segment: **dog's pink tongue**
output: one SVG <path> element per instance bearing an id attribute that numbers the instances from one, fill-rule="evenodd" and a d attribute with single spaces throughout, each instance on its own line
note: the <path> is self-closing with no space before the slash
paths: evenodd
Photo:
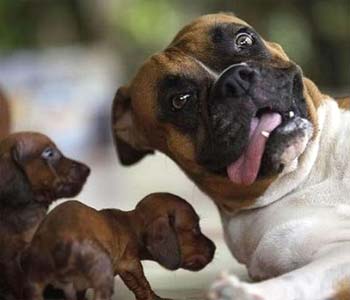
<path id="1" fill-rule="evenodd" d="M 246 150 L 239 158 L 239 159 L 227 167 L 227 172 L 229 177 L 232 182 L 239 184 L 249 185 L 253 183 L 256 179 L 260 168 L 261 162 L 265 147 L 267 138 L 261 134 L 264 130 L 269 133 L 281 124 L 282 120 L 281 115 L 277 113 L 267 113 L 262 115 L 260 119 L 257 118 L 253 118 L 250 127 L 250 133 L 249 142 L 248 146 Z"/>

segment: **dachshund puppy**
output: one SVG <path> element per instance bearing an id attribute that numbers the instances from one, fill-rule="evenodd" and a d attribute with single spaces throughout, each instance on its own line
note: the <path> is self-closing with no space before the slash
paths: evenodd
<path id="1" fill-rule="evenodd" d="M 7 99 L 0 89 L 0 140 L 7 136 L 9 134 L 10 130 L 10 112 L 9 105 Z"/>
<path id="2" fill-rule="evenodd" d="M 38 226 L 44 218 L 51 203 L 57 199 L 76 196 L 81 190 L 90 172 L 89 168 L 83 164 L 64 157 L 53 142 L 47 137 L 38 133 L 25 132 L 10 135 L 0 142 L 0 266 L 1 270 L 0 277 L 0 298 L 22 300 L 21 285 L 24 279 L 19 264 L 19 257 L 26 246 L 31 240 Z"/>
<path id="3" fill-rule="evenodd" d="M 44 287 L 49 283 L 64 289 L 67 299 L 84 299 L 85 290 L 92 287 L 95 293 L 94 300 L 110 300 L 113 294 L 114 276 L 118 274 L 130 290 L 134 293 L 137 300 L 151 300 L 162 299 L 154 293 L 145 277 L 140 260 L 154 260 L 167 269 L 174 270 L 181 268 L 193 271 L 198 271 L 204 268 L 213 258 L 215 250 L 215 244 L 200 232 L 199 218 L 191 205 L 184 200 L 174 195 L 165 193 L 155 193 L 146 197 L 137 205 L 135 210 L 126 212 L 115 209 L 105 209 L 98 211 L 77 201 L 68 201 L 55 208 L 45 219 L 40 226 L 22 259 L 23 268 L 28 276 L 30 284 L 28 300 L 41 300 Z"/>

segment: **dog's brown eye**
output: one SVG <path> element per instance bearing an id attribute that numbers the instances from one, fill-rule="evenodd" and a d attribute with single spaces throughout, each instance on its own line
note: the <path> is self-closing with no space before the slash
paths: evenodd
<path id="1" fill-rule="evenodd" d="M 237 35 L 235 41 L 236 45 L 240 48 L 244 48 L 249 47 L 253 45 L 254 41 L 253 37 L 251 35 L 247 33 L 241 33 Z"/>
<path id="2" fill-rule="evenodd" d="M 182 94 L 174 96 L 172 99 L 172 105 L 173 109 L 178 110 L 182 109 L 185 105 L 191 98 L 193 95 L 189 93 L 185 93 L 187 94 Z"/>

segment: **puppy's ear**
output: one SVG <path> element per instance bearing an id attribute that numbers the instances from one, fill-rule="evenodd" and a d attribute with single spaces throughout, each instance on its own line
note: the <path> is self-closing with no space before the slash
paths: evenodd
<path id="1" fill-rule="evenodd" d="M 17 162 L 18 156 L 16 146 L 13 146 L 9 152 L 4 155 L 0 157 L 0 197 L 1 201 L 0 206 L 4 205 L 7 206 L 15 206 L 24 204 L 32 200 L 32 193 L 31 189 L 21 165 Z"/>
<path id="2" fill-rule="evenodd" d="M 131 106 L 131 101 L 127 87 L 120 87 L 117 92 L 113 102 L 112 113 L 112 126 L 113 136 L 119 159 L 122 164 L 128 166 L 134 164 L 142 159 L 145 155 L 154 153 L 154 151 L 147 149 L 145 139 L 142 134 L 137 128 L 135 124 L 133 112 Z"/>
<path id="3" fill-rule="evenodd" d="M 14 176 L 19 172 L 20 172 L 21 167 L 18 163 L 18 156 L 17 147 L 15 144 L 13 147 L 4 154 L 0 157 L 0 190 L 5 188 L 12 179 L 18 176 Z"/>
<path id="4" fill-rule="evenodd" d="M 16 143 L 16 145 L 12 147 L 10 151 L 11 151 L 11 156 L 14 162 L 21 166 L 22 166 L 23 157 L 20 144 L 18 143 Z"/>
<path id="5" fill-rule="evenodd" d="M 19 141 L 18 140 L 12 148 L 11 147 L 10 153 L 12 160 L 25 174 L 26 172 L 26 161 L 28 157 L 25 154 L 29 152 L 25 144 Z"/>
<path id="6" fill-rule="evenodd" d="M 160 217 L 151 224 L 147 230 L 146 239 L 146 246 L 153 259 L 169 270 L 175 270 L 179 268 L 181 263 L 181 253 L 179 244 L 175 230 L 168 217 Z"/>

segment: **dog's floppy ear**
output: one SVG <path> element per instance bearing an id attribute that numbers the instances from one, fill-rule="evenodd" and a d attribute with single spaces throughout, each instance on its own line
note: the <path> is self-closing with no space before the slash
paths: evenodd
<path id="1" fill-rule="evenodd" d="M 18 150 L 17 146 L 13 146 L 7 154 L 0 156 L 0 197 L 1 201 L 0 206 L 4 205 L 7 206 L 14 206 L 24 204 L 30 201 L 32 196 L 32 192 L 31 190 L 25 174 L 22 169 L 22 166 L 18 162 L 18 158 L 19 158 L 17 150 Z"/>
<path id="2" fill-rule="evenodd" d="M 120 87 L 117 92 L 113 102 L 112 113 L 112 126 L 113 136 L 119 159 L 122 164 L 126 166 L 134 164 L 143 158 L 145 155 L 154 153 L 154 151 L 150 150 L 145 147 L 145 140 L 141 133 L 137 128 L 134 121 L 134 117 L 131 106 L 131 101 L 127 87 Z"/>
<path id="3" fill-rule="evenodd" d="M 147 228 L 146 239 L 146 246 L 153 259 L 169 270 L 175 270 L 179 268 L 181 263 L 181 253 L 179 244 L 175 230 L 168 216 L 164 217 L 160 217 L 153 221 L 153 223 Z"/>

